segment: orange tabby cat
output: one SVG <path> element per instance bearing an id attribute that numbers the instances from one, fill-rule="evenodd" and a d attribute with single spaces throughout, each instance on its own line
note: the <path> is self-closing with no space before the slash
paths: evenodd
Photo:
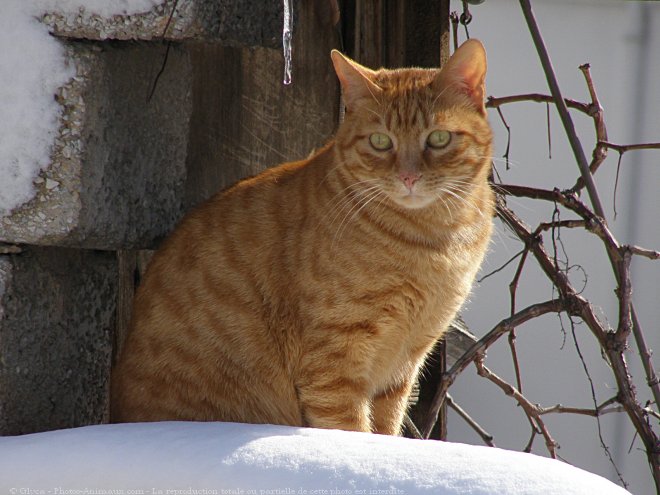
<path id="1" fill-rule="evenodd" d="M 488 245 L 492 227 L 493 195 L 488 182 L 492 138 L 483 102 L 486 59 L 482 44 L 472 39 L 458 49 L 443 69 L 369 70 L 333 51 L 332 60 L 343 90 L 347 113 L 334 139 L 308 159 L 278 166 L 221 192 L 188 214 L 154 257 L 136 297 L 131 330 L 113 373 L 112 414 L 114 421 L 213 420 L 307 426 L 399 434 L 411 387 L 425 358 L 464 302 Z"/>

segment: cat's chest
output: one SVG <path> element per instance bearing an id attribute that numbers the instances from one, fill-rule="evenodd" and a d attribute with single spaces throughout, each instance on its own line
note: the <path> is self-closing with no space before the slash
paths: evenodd
<path id="1" fill-rule="evenodd" d="M 390 290 L 384 289 L 381 293 L 388 295 L 375 304 L 370 314 L 380 331 L 373 342 L 373 369 L 372 374 L 374 391 L 384 390 L 413 376 L 433 346 L 442 335 L 460 307 L 469 290 L 470 276 L 466 275 L 465 270 L 452 270 L 452 261 L 439 256 L 423 266 L 401 271 L 390 277 Z"/>

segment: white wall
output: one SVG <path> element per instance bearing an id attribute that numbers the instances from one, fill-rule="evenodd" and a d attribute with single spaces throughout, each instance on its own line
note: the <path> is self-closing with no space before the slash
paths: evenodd
<path id="1" fill-rule="evenodd" d="M 614 0 L 534 0 L 532 4 L 565 97 L 588 102 L 589 96 L 579 65 L 588 61 L 605 114 L 610 141 L 617 143 L 660 141 L 660 93 L 656 81 L 660 81 L 660 2 L 625 2 Z M 563 333 L 557 315 L 550 315 L 521 327 L 517 332 L 524 393 L 530 400 L 549 406 L 557 403 L 580 407 L 593 407 L 589 383 L 579 359 L 568 323 Z M 470 36 L 483 40 L 489 56 L 488 95 L 498 96 L 534 92 L 550 93 L 518 3 L 513 0 L 487 0 L 481 5 L 470 7 L 475 20 L 469 25 Z M 612 199 L 618 153 L 612 151 L 596 176 L 610 226 L 620 241 L 660 250 L 660 150 L 629 152 L 623 158 L 617 197 L 618 216 L 614 220 Z M 512 130 L 511 147 L 512 170 L 506 171 L 503 162 L 497 160 L 498 169 L 505 183 L 527 184 L 547 188 L 572 186 L 579 173 L 555 109 L 551 106 L 552 160 L 548 159 L 545 104 L 519 103 L 502 108 Z M 522 412 L 493 385 L 476 376 L 474 367 L 467 368 L 449 393 L 495 436 L 497 446 L 521 450 L 529 440 L 530 428 Z M 568 462 L 615 480 L 616 476 L 599 443 L 594 418 L 570 415 L 549 415 L 544 418 L 560 448 L 559 455 Z M 612 273 L 600 243 L 585 233 L 561 232 L 571 262 L 583 265 L 588 275 L 585 296 L 600 307 L 601 317 L 616 326 L 617 310 Z M 603 436 L 633 493 L 642 495 L 655 492 L 639 438 L 627 454 L 635 434 L 624 414 L 614 414 L 601 418 Z M 484 281 L 476 289 L 463 315 L 473 332 L 480 336 L 509 314 L 508 285 L 515 271 L 516 262 L 503 272 Z M 651 349 L 660 348 L 660 261 L 638 259 L 633 264 L 634 301 Z M 615 381 L 586 325 L 579 325 L 574 332 L 587 362 L 599 402 L 615 395 Z M 553 297 L 552 287 L 530 258 L 518 292 L 518 309 Z M 494 270 L 522 248 L 500 222 L 483 273 Z M 508 204 L 531 225 L 551 218 L 552 204 L 512 199 Z M 515 380 L 506 338 L 488 352 L 487 366 L 514 384 Z M 480 444 L 480 439 L 455 414 L 449 413 L 449 440 Z M 594 137 L 592 120 L 572 111 L 587 157 L 591 156 Z M 637 353 L 633 346 L 627 356 L 642 400 L 650 399 Z M 507 135 L 495 110 L 489 113 L 496 135 L 495 157 L 503 156 Z M 533 452 L 547 456 L 542 437 L 536 437 Z M 580 288 L 583 276 L 576 270 L 571 279 Z M 461 11 L 460 3 L 454 0 L 451 8 Z M 643 38 L 643 21 L 648 35 Z M 465 39 L 461 26 L 460 39 Z"/>

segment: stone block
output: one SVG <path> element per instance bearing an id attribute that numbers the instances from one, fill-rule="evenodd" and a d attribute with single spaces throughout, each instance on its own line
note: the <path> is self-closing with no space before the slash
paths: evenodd
<path id="1" fill-rule="evenodd" d="M 228 46 L 258 46 L 275 48 L 281 45 L 283 14 L 281 1 L 261 0 L 246 1 L 242 0 L 165 0 L 147 12 L 128 15 L 118 15 L 106 17 L 87 11 L 83 8 L 74 13 L 51 12 L 44 15 L 42 20 L 56 36 L 75 39 L 98 40 L 157 40 L 161 39 L 177 41 L 194 40 L 221 43 Z M 294 5 L 302 1 L 298 0 Z"/>
<path id="2" fill-rule="evenodd" d="M 108 390 L 117 285 L 116 260 L 114 253 L 56 248 L 29 248 L 15 254 L 0 255 L 0 435 L 13 435 L 103 422 L 107 417 Z"/>
<path id="3" fill-rule="evenodd" d="M 0 220 L 0 242 L 108 249 L 150 245 L 169 231 L 181 213 L 189 123 L 192 106 L 191 85 L 192 70 L 187 50 L 177 46 L 170 47 L 166 66 L 150 99 L 150 94 L 164 58 L 165 46 L 116 42 L 103 44 L 85 43 L 70 43 L 67 48 L 71 63 L 76 66 L 76 76 L 60 90 L 56 97 L 63 108 L 63 115 L 51 154 L 51 164 L 35 182 L 37 193 L 33 199 Z"/>

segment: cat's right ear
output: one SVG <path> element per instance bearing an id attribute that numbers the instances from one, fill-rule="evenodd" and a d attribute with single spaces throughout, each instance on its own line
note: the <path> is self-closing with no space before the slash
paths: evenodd
<path id="1" fill-rule="evenodd" d="M 487 66 L 486 54 L 483 43 L 473 38 L 464 42 L 454 53 L 440 72 L 437 81 L 440 86 L 438 90 L 442 91 L 447 86 L 457 88 L 459 92 L 469 97 L 469 101 L 482 115 L 486 116 L 486 110 L 484 105 L 485 89 L 485 81 Z"/>
<path id="2" fill-rule="evenodd" d="M 372 81 L 375 77 L 375 72 L 361 65 L 345 56 L 336 50 L 332 50 L 331 56 L 334 67 L 342 88 L 342 93 L 347 109 L 353 109 L 360 100 L 370 98 L 377 100 L 382 89 Z"/>

